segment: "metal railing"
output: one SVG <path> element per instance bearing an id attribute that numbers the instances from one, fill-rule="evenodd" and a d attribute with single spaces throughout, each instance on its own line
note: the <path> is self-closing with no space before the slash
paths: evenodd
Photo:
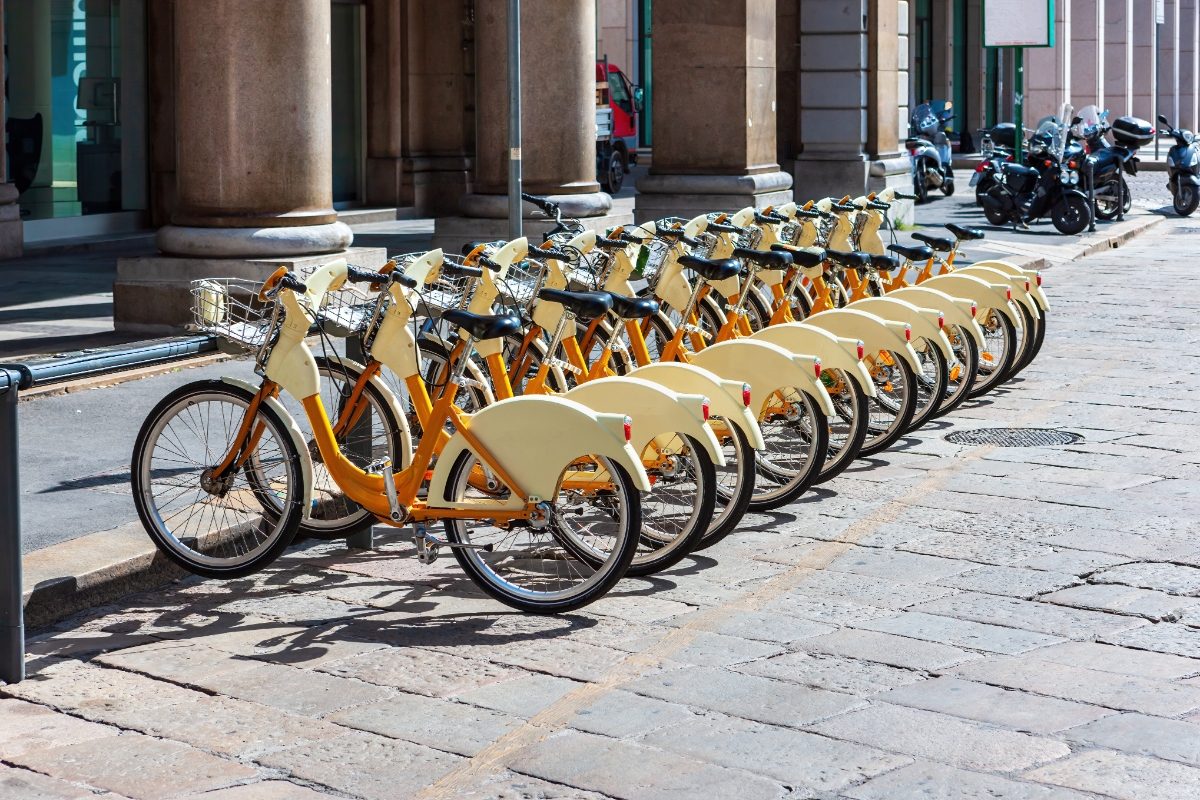
<path id="1" fill-rule="evenodd" d="M 25 648 L 23 607 L 19 459 L 18 403 L 20 390 L 123 370 L 148 367 L 218 350 L 216 339 L 208 336 L 197 336 L 136 347 L 120 347 L 80 352 L 65 357 L 20 364 L 0 364 L 0 681 L 12 684 L 24 679 Z"/>

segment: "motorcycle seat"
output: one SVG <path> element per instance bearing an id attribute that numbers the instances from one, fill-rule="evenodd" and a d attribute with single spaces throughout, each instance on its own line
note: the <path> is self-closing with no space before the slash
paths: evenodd
<path id="1" fill-rule="evenodd" d="M 930 247 L 920 245 L 912 246 L 896 244 L 890 244 L 887 249 L 911 261 L 927 261 L 933 257 L 934 253 Z"/>
<path id="2" fill-rule="evenodd" d="M 871 262 L 871 256 L 867 253 L 856 251 L 837 251 L 826 249 L 826 256 L 828 260 L 849 269 L 862 270 L 868 267 Z"/>
<path id="3" fill-rule="evenodd" d="M 777 243 L 771 245 L 771 250 L 789 253 L 793 264 L 802 267 L 815 267 L 826 261 L 826 254 L 823 249 L 814 247 L 795 247 Z"/>
<path id="4" fill-rule="evenodd" d="M 499 315 L 481 315 L 460 309 L 449 309 L 442 314 L 442 319 L 451 324 L 465 330 L 472 337 L 477 340 L 485 340 L 503 337 L 516 332 L 522 328 L 522 322 L 518 316 L 509 314 Z"/>
<path id="5" fill-rule="evenodd" d="M 548 288 L 543 288 L 537 293 L 539 299 L 558 303 L 581 319 L 588 320 L 604 315 L 612 308 L 612 300 L 607 292 L 579 292 Z"/>
<path id="6" fill-rule="evenodd" d="M 603 292 L 610 298 L 614 314 L 623 319 L 643 319 L 651 316 L 659 310 L 659 305 L 657 301 L 648 297 L 632 297 L 610 292 Z"/>
<path id="7" fill-rule="evenodd" d="M 923 242 L 934 250 L 942 252 L 948 252 L 954 248 L 955 244 L 951 239 L 944 237 L 939 237 L 928 234 L 918 232 L 913 234 L 913 238 Z"/>
<path id="8" fill-rule="evenodd" d="M 693 270 L 706 280 L 711 281 L 721 281 L 739 274 L 741 270 L 741 264 L 735 259 L 728 259 L 712 260 L 686 254 L 678 259 L 678 263 L 682 266 Z"/>
<path id="9" fill-rule="evenodd" d="M 984 232 L 978 229 L 968 228 L 952 223 L 947 223 L 945 226 L 958 240 L 963 241 L 983 239 L 985 236 Z"/>
<path id="10" fill-rule="evenodd" d="M 896 256 L 885 254 L 872 254 L 870 257 L 872 266 L 877 272 L 886 273 L 899 269 L 900 264 L 899 260 Z"/>
<path id="11" fill-rule="evenodd" d="M 792 264 L 792 258 L 787 251 L 762 251 L 739 247 L 734 249 L 732 255 L 736 258 L 744 259 L 768 269 L 785 269 Z"/>

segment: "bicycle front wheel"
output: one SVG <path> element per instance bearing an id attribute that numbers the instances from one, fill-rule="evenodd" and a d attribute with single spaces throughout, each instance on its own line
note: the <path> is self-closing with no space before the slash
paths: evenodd
<path id="1" fill-rule="evenodd" d="M 867 360 L 868 369 L 875 383 L 876 396 L 869 401 L 869 421 L 867 437 L 861 450 L 862 455 L 873 455 L 884 450 L 902 436 L 907 429 L 917 408 L 917 394 L 915 372 L 908 362 L 898 353 L 884 350 L 869 354 Z"/>
<path id="2" fill-rule="evenodd" d="M 584 455 L 564 467 L 555 497 L 546 499 L 550 507 L 548 523 L 543 527 L 501 525 L 485 520 L 445 520 L 448 541 L 467 547 L 454 547 L 454 554 L 461 567 L 486 594 L 511 607 L 534 613 L 559 613 L 577 609 L 599 599 L 625 574 L 636 552 L 642 523 L 640 494 L 627 472 L 617 463 L 603 456 Z M 504 500 L 506 489 L 496 492 L 478 487 L 471 474 L 481 466 L 478 457 L 466 451 L 453 466 L 446 489 L 446 501 L 487 504 Z"/>
<path id="3" fill-rule="evenodd" d="M 759 420 L 766 449 L 756 457 L 756 483 L 750 506 L 755 511 L 771 510 L 792 502 L 812 485 L 825 462 L 829 431 L 826 416 L 807 394 L 793 386 L 775 391 L 768 400 Z"/>
<path id="4" fill-rule="evenodd" d="M 822 371 L 822 378 L 831 397 L 835 413 L 829 420 L 829 438 L 826 458 L 816 482 L 823 483 L 842 473 L 859 455 L 868 435 L 869 419 L 868 397 L 856 381 L 842 370 L 831 369 Z"/>
<path id="5" fill-rule="evenodd" d="M 131 466 L 134 501 L 141 521 L 159 550 L 181 568 L 203 577 L 232 578 L 250 574 L 270 564 L 292 542 L 302 518 L 304 491 L 300 455 L 288 431 L 289 422 L 272 407 L 263 403 L 250 425 L 251 452 L 219 476 L 214 471 L 234 446 L 254 392 L 216 379 L 188 383 L 169 394 L 150 412 L 136 439 Z"/>
<path id="6" fill-rule="evenodd" d="M 1016 327 L 1008 317 L 994 309 L 988 309 L 986 317 L 980 322 L 984 332 L 984 346 L 981 350 L 976 380 L 968 391 L 968 398 L 976 398 L 989 391 L 1007 378 L 1016 355 L 1018 341 Z"/>
<path id="7" fill-rule="evenodd" d="M 917 407 L 912 419 L 906 430 L 910 432 L 917 429 L 935 415 L 945 394 L 949 379 L 949 368 L 948 361 L 939 347 L 927 338 L 922 337 L 912 343 L 912 347 L 916 351 L 921 371 L 915 374 L 915 385 L 917 392 Z"/>
<path id="8" fill-rule="evenodd" d="M 939 417 L 955 409 L 967 399 L 967 394 L 975 379 L 979 366 L 979 347 L 968 331 L 959 326 L 955 325 L 947 328 L 947 334 L 951 342 L 954 359 L 950 364 L 949 379 L 945 393 L 934 416 Z"/>

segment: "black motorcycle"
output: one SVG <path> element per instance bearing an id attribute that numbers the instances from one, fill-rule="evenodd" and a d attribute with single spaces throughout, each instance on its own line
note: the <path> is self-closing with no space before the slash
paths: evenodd
<path id="1" fill-rule="evenodd" d="M 1014 123 L 1001 123 L 989 129 L 980 129 L 980 151 L 981 161 L 976 167 L 969 184 L 975 190 L 976 204 L 982 206 L 982 198 L 995 183 L 997 175 L 1002 164 L 1013 159 L 1016 135 Z"/>
<path id="2" fill-rule="evenodd" d="M 1053 225 L 1062 234 L 1073 235 L 1082 232 L 1091 221 L 1090 206 L 1086 196 L 1078 189 L 1079 173 L 1071 164 L 1076 162 L 1063 160 L 1065 133 L 1062 125 L 1054 117 L 1041 122 L 1029 142 L 1029 155 L 1025 164 L 1001 163 L 995 184 L 981 198 L 985 214 L 991 223 L 998 226 L 1010 224 L 1016 229 L 1050 214 Z"/>
<path id="3" fill-rule="evenodd" d="M 1112 220 L 1122 213 L 1128 213 L 1132 204 L 1130 192 L 1124 174 L 1134 175 L 1138 173 L 1139 161 L 1136 156 L 1138 149 L 1151 143 L 1154 131 L 1148 122 L 1131 116 L 1120 117 L 1111 126 L 1106 122 L 1107 112 L 1100 112 L 1096 106 L 1089 106 L 1079 111 L 1082 122 L 1072 128 L 1072 137 L 1082 142 L 1086 151 L 1086 169 L 1082 170 L 1080 189 L 1086 192 L 1094 182 L 1095 210 L 1098 219 Z M 1110 130 L 1115 142 L 1110 145 L 1104 137 Z"/>
<path id="4" fill-rule="evenodd" d="M 1182 216 L 1189 216 L 1195 211 L 1200 200 L 1200 151 L 1195 142 L 1195 137 L 1191 131 L 1173 128 L 1164 115 L 1159 115 L 1158 120 L 1175 140 L 1175 145 L 1167 152 L 1168 188 L 1172 194 L 1174 211 Z"/>

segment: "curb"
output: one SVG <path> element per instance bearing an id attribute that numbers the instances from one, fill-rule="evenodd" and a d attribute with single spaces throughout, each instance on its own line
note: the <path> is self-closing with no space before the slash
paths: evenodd
<path id="1" fill-rule="evenodd" d="M 155 589 L 189 575 L 161 555 L 137 521 L 110 530 L 93 533 L 29 553 L 23 557 L 24 581 L 23 600 L 26 624 L 29 629 L 44 628 L 82 611 L 134 593 Z M 1097 241 L 1086 243 L 1071 260 L 1118 247 L 1162 221 L 1163 217 L 1146 214 L 1108 228 L 1112 232 Z M 63 391 L 77 390 L 123 382 L 119 373 L 81 381 Z M 1014 254 L 1007 259 L 1027 268 L 1046 269 L 1047 259 L 1035 256 Z M 172 363 L 170 369 L 215 362 L 225 356 L 210 356 L 192 361 Z M 136 379 L 153 373 L 146 372 L 126 379 Z M 303 546 L 304 542 L 298 540 L 293 546 Z"/>

